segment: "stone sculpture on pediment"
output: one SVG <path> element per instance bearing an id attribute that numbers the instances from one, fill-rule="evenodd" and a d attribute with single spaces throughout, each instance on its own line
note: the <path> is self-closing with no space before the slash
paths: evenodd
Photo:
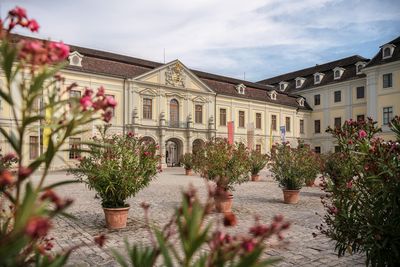
<path id="1" fill-rule="evenodd" d="M 184 73 L 184 69 L 182 65 L 178 62 L 175 63 L 175 64 L 168 66 L 166 71 L 165 74 L 166 85 L 171 85 L 175 87 L 179 86 L 180 87 L 185 87 L 185 81 L 186 77 Z"/>

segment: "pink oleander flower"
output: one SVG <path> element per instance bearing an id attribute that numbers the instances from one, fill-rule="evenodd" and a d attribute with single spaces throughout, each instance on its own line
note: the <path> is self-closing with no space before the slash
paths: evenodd
<path id="1" fill-rule="evenodd" d="M 346 183 L 346 188 L 351 189 L 353 185 L 353 181 L 350 181 Z"/>
<path id="2" fill-rule="evenodd" d="M 15 7 L 15 8 L 9 11 L 9 15 L 13 17 L 17 17 L 18 19 L 27 18 L 27 14 L 25 9 L 18 6 Z"/>
<path id="3" fill-rule="evenodd" d="M 100 88 L 99 86 L 96 96 L 98 97 L 106 95 L 105 94 L 105 89 L 102 85 Z"/>
<path id="4" fill-rule="evenodd" d="M 51 226 L 50 221 L 48 218 L 40 217 L 34 217 L 30 218 L 26 225 L 25 229 L 25 233 L 32 238 L 38 238 L 46 236 Z"/>
<path id="5" fill-rule="evenodd" d="M 112 97 L 110 96 L 108 96 L 106 97 L 107 101 L 107 106 L 110 107 L 114 108 L 117 104 L 116 100 Z"/>
<path id="6" fill-rule="evenodd" d="M 0 186 L 6 186 L 12 184 L 14 181 L 13 175 L 11 174 L 12 173 L 6 170 L 3 170 L 0 174 Z"/>
<path id="7" fill-rule="evenodd" d="M 28 25 L 27 26 L 31 31 L 32 32 L 38 32 L 38 31 L 40 27 L 36 20 L 32 19 L 28 21 Z"/>
<path id="8" fill-rule="evenodd" d="M 53 62 L 61 61 L 65 59 L 69 56 L 70 49 L 68 45 L 66 45 L 62 42 L 51 42 L 49 46 L 50 50 L 49 52 L 51 56 L 50 58 L 51 58 Z"/>
<path id="9" fill-rule="evenodd" d="M 366 137 L 367 135 L 366 131 L 364 130 L 360 130 L 358 134 L 359 138 L 361 139 Z"/>
<path id="10" fill-rule="evenodd" d="M 28 177 L 32 172 L 32 169 L 28 167 L 21 166 L 20 168 L 19 166 L 18 175 L 19 177 L 23 179 Z"/>
<path id="11" fill-rule="evenodd" d="M 242 248 L 247 252 L 252 252 L 254 250 L 255 246 L 255 244 L 253 240 L 245 240 L 242 244 Z"/>
<path id="12" fill-rule="evenodd" d="M 112 117 L 112 111 L 107 111 L 103 113 L 102 116 L 104 121 L 107 122 L 111 121 Z"/>
<path id="13" fill-rule="evenodd" d="M 93 105 L 92 100 L 90 96 L 84 95 L 86 96 L 84 96 L 80 99 L 80 103 L 83 110 L 85 111 Z"/>

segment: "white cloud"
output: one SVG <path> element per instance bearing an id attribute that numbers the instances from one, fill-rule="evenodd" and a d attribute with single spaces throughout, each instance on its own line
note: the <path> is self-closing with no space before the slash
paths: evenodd
<path id="1" fill-rule="evenodd" d="M 308 0 L 266 1 L 256 0 L 246 1 L 238 0 L 146 1 L 115 0 L 111 1 L 58 1 L 42 0 L 33 2 L 29 1 L 4 2 L 1 7 L 3 13 L 17 3 L 26 7 L 31 15 L 38 19 L 42 26 L 41 36 L 61 39 L 68 43 L 116 52 L 157 61 L 163 61 L 163 51 L 165 47 L 167 61 L 179 58 L 188 66 L 204 70 L 242 77 L 245 70 L 249 78 L 258 79 L 263 75 L 277 74 L 277 71 L 285 71 L 275 65 L 284 60 L 283 66 L 292 66 L 287 62 L 292 61 L 293 67 L 311 63 L 318 63 L 326 57 L 325 52 L 340 47 L 345 55 L 348 45 L 355 45 L 361 41 L 381 40 L 382 32 L 389 21 L 399 22 L 399 4 L 395 1 L 366 1 Z M 390 37 L 399 26 L 392 27 L 384 33 Z M 264 63 L 266 70 L 260 70 Z"/>

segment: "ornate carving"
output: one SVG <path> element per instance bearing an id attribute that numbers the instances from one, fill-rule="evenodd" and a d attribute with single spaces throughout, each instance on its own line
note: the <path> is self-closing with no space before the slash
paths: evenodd
<path id="1" fill-rule="evenodd" d="M 166 84 L 168 85 L 185 87 L 185 81 L 186 77 L 184 74 L 184 69 L 182 65 L 178 62 L 174 64 L 169 66 L 168 67 L 165 73 Z"/>

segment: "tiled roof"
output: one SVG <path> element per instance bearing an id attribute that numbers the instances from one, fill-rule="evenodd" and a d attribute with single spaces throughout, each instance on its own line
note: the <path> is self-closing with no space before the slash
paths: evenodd
<path id="1" fill-rule="evenodd" d="M 298 93 L 302 90 L 326 85 L 345 81 L 365 77 L 365 74 L 356 74 L 356 63 L 361 61 L 363 62 L 367 62 L 370 60 L 365 58 L 358 55 L 354 55 L 349 57 L 330 62 L 289 73 L 288 73 L 274 77 L 260 81 L 257 83 L 276 86 L 277 90 L 279 89 L 278 86 L 280 82 L 287 82 L 289 83 L 285 91 L 288 92 L 294 92 Z M 333 70 L 335 67 L 340 67 L 345 69 L 345 70 L 340 78 L 335 80 Z M 295 84 L 295 79 L 298 77 L 302 77 L 306 79 L 301 87 L 301 88 L 296 89 Z M 320 83 L 318 84 L 314 84 L 314 73 L 323 73 L 324 75 Z"/>
<path id="2" fill-rule="evenodd" d="M 67 65 L 65 69 L 81 72 L 124 78 L 134 78 L 165 64 L 123 55 L 81 47 L 70 45 L 71 51 L 76 51 L 83 55 L 82 63 L 82 67 Z M 218 94 L 242 98 L 258 100 L 297 108 L 305 110 L 312 110 L 306 102 L 303 108 L 297 102 L 297 96 L 278 92 L 277 100 L 270 100 L 268 92 L 275 88 L 273 86 L 265 85 L 228 77 L 195 70 L 190 70 L 199 78 Z M 246 87 L 244 95 L 238 93 L 235 86 L 243 83 Z M 19 35 L 14 35 L 15 42 L 22 38 L 32 38 Z"/>
<path id="3" fill-rule="evenodd" d="M 395 45 L 395 47 L 392 56 L 389 58 L 387 58 L 383 59 L 382 52 L 383 45 L 379 51 L 366 66 L 366 68 L 370 67 L 384 64 L 400 60 L 400 36 L 395 39 L 385 44 L 391 44 Z"/>

